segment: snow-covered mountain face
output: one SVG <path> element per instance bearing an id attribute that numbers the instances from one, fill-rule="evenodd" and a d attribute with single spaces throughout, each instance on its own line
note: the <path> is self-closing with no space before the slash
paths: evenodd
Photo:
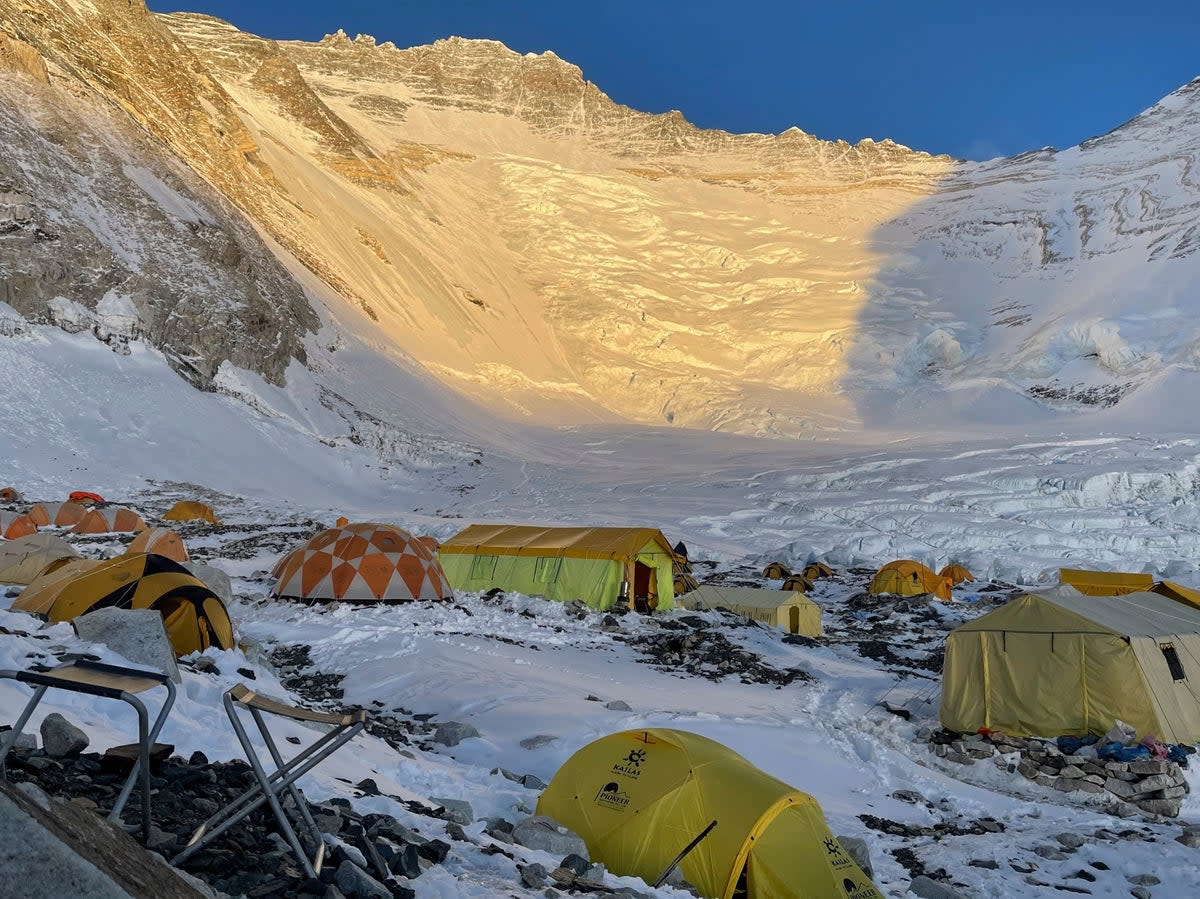
<path id="1" fill-rule="evenodd" d="M 35 5 L 0 0 L 6 80 L 4 193 L 22 250 L 5 274 L 5 298 L 20 311 L 60 320 L 67 300 L 94 312 L 99 300 L 129 298 L 150 338 L 206 384 L 225 358 L 279 381 L 290 357 L 305 360 L 304 334 L 316 331 L 317 314 L 231 210 L 230 203 L 274 242 L 282 258 L 368 317 L 374 339 L 398 349 L 444 383 L 506 414 L 538 422 L 624 421 L 791 437 L 949 417 L 1037 420 L 1120 403 L 1174 373 L 1193 371 L 1200 334 L 1188 307 L 1198 183 L 1192 175 L 1200 134 L 1194 83 L 1114 132 L 1073 149 L 968 165 L 883 142 L 825 142 L 793 129 L 775 137 L 698 130 L 676 113 L 648 115 L 619 106 L 554 53 L 520 56 L 493 42 L 452 39 L 408 50 L 338 33 L 316 43 L 268 42 L 204 15 L 152 15 L 139 1 L 53 0 Z"/>

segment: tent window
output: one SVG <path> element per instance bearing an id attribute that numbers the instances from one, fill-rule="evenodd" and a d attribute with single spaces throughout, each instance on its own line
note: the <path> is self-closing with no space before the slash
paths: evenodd
<path id="1" fill-rule="evenodd" d="M 475 556 L 472 562 L 470 578 L 474 580 L 479 579 L 492 579 L 498 559 L 498 556 Z"/>
<path id="2" fill-rule="evenodd" d="M 1186 679 L 1186 675 L 1183 668 L 1181 661 L 1173 644 L 1160 644 L 1160 649 L 1164 656 L 1173 679 L 1177 681 Z"/>
<path id="3" fill-rule="evenodd" d="M 535 561 L 535 567 L 534 576 L 536 581 L 540 583 L 556 583 L 560 574 L 562 565 L 562 558 L 539 557 Z"/>

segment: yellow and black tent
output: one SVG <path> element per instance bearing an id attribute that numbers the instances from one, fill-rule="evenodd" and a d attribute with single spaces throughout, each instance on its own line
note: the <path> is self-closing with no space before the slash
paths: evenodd
<path id="1" fill-rule="evenodd" d="M 669 729 L 650 729 L 613 733 L 581 748 L 560 768 L 538 801 L 537 811 L 570 828 L 584 839 L 593 861 L 603 862 L 614 874 L 640 877 L 652 884 L 666 871 L 679 853 L 703 835 L 678 865 L 684 877 L 704 898 L 729 899 L 736 893 L 754 899 L 809 896 L 824 899 L 882 899 L 880 893 L 832 835 L 816 800 L 762 771 L 728 748 L 698 734 Z"/>
<path id="2" fill-rule="evenodd" d="M 822 634 L 820 608 L 801 592 L 705 584 L 687 595 L 680 605 L 693 610 L 722 608 L 792 633 L 815 637 Z"/>
<path id="3" fill-rule="evenodd" d="M 597 527 L 554 527 L 475 524 L 441 544 L 437 555 L 452 588 L 469 592 L 500 588 L 562 601 L 579 600 L 596 609 L 612 608 L 625 593 L 632 608 L 643 602 L 651 609 L 666 610 L 673 606 L 674 589 L 673 564 L 676 554 L 659 529 L 647 528 Z"/>
<path id="4" fill-rule="evenodd" d="M 801 574 L 793 574 L 785 578 L 779 589 L 786 592 L 806 593 L 814 589 L 814 585 L 811 580 Z"/>
<path id="5" fill-rule="evenodd" d="M 834 576 L 834 570 L 828 565 L 819 561 L 814 561 L 806 565 L 801 572 L 802 576 L 811 581 Z"/>
<path id="6" fill-rule="evenodd" d="M 1111 572 L 1080 569 L 1060 568 L 1060 583 L 1072 587 L 1082 594 L 1096 596 L 1116 596 L 1151 590 L 1154 583 L 1154 577 L 1148 573 Z"/>
<path id="7" fill-rule="evenodd" d="M 791 569 L 783 563 L 777 561 L 769 564 L 765 567 L 762 573 L 762 577 L 769 580 L 782 579 L 786 579 L 792 575 Z"/>
<path id="8" fill-rule="evenodd" d="M 1020 597 L 952 631 L 947 637 L 940 714 L 944 726 L 956 732 L 973 732 L 984 726 L 1018 736 L 1050 736 L 1106 733 L 1117 718 L 1133 726 L 1140 735 L 1152 734 L 1168 742 L 1195 743 L 1200 737 L 1200 610 L 1157 593 L 1138 592 L 1117 596 L 1089 596 L 1062 585 L 1048 592 Z"/>
<path id="9" fill-rule="evenodd" d="M 879 569 L 868 588 L 868 592 L 873 595 L 888 594 L 907 596 L 930 594 L 947 601 L 952 598 L 951 581 L 948 577 L 940 576 L 921 563 L 913 560 L 897 560 L 886 564 Z"/>
<path id="10" fill-rule="evenodd" d="M 220 522 L 211 506 L 200 502 L 187 500 L 177 502 L 163 515 L 163 520 L 180 522 L 197 521 L 203 522 L 217 526 Z"/>
<path id="11" fill-rule="evenodd" d="M 67 621 L 100 608 L 155 609 L 162 614 L 167 633 L 177 654 L 181 656 L 211 647 L 228 649 L 234 646 L 233 628 L 224 604 L 211 590 L 179 564 L 163 556 L 140 553 L 120 556 L 91 566 L 75 566 L 74 576 L 59 577 L 55 571 L 29 586 L 13 603 L 12 609 L 42 615 L 54 622 Z"/>

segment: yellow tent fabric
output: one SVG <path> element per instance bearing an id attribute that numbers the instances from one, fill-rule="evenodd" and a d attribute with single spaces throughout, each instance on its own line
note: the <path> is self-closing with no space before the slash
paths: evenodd
<path id="1" fill-rule="evenodd" d="M 631 608 L 642 599 L 653 609 L 665 610 L 674 606 L 673 549 L 661 532 L 652 528 L 588 527 L 556 527 L 473 524 L 445 542 L 438 548 L 438 557 L 452 588 L 470 592 L 497 588 L 566 601 L 578 599 L 597 609 L 611 608 L 617 601 L 626 582 Z"/>
<path id="2" fill-rule="evenodd" d="M 762 577 L 769 580 L 782 579 L 789 577 L 792 573 L 789 567 L 780 562 L 772 562 L 765 567 L 762 573 Z"/>
<path id="3" fill-rule="evenodd" d="M 805 593 L 814 589 L 814 585 L 811 580 L 804 576 L 799 574 L 792 574 L 786 578 L 780 588 L 781 591 L 787 591 L 801 593 Z"/>
<path id="4" fill-rule="evenodd" d="M 1087 596 L 1067 586 L 1045 593 L 1020 597 L 954 630 L 947 639 L 942 688 L 941 721 L 949 729 L 967 733 L 985 727 L 1020 736 L 1103 734 L 1120 718 L 1143 735 L 1152 734 L 1167 741 L 1191 743 L 1200 738 L 1200 611 L 1160 594 L 1140 592 L 1116 596 Z"/>
<path id="5" fill-rule="evenodd" d="M 0 542 L 0 583 L 15 584 L 29 584 L 48 566 L 59 560 L 79 558 L 80 554 L 66 541 L 54 534 L 39 533 L 14 540 Z"/>
<path id="6" fill-rule="evenodd" d="M 24 591 L 13 605 L 14 609 L 43 613 L 51 622 L 68 621 L 97 608 L 110 607 L 157 610 L 162 614 L 168 635 L 177 654 L 182 655 L 212 647 L 227 649 L 234 646 L 233 628 L 223 603 L 211 590 L 179 564 L 163 556 L 140 553 L 120 556 L 81 570 L 75 577 L 56 577 L 53 573 L 35 592 Z"/>
<path id="7" fill-rule="evenodd" d="M 63 559 L 59 563 L 50 565 L 34 578 L 14 601 L 11 608 L 16 611 L 21 611 L 39 615 L 48 615 L 49 611 L 67 583 L 101 564 L 99 560 L 84 558 Z"/>
<path id="8" fill-rule="evenodd" d="M 685 572 L 686 573 L 675 573 L 673 579 L 673 588 L 676 600 L 682 595 L 695 590 L 699 587 L 699 583 L 693 575 Z"/>
<path id="9" fill-rule="evenodd" d="M 539 799 L 537 811 L 576 831 L 587 844 L 592 860 L 602 862 L 615 874 L 638 876 L 653 883 L 682 849 L 716 820 L 716 826 L 680 863 L 681 874 L 708 899 L 731 899 L 745 871 L 747 899 L 883 899 L 871 882 L 833 838 L 816 800 L 758 769 L 732 750 L 697 734 L 671 729 L 651 729 L 615 733 L 582 747 L 561 767 Z"/>
<path id="10" fill-rule="evenodd" d="M 180 501 L 164 514 L 163 520 L 184 522 L 191 521 L 197 521 L 206 522 L 213 525 L 219 525 L 220 522 L 211 506 L 197 501 Z"/>
<path id="11" fill-rule="evenodd" d="M 908 596 L 930 594 L 947 601 L 952 598 L 950 579 L 938 575 L 921 563 L 911 560 L 896 560 L 881 567 L 869 585 L 868 592 L 874 595 L 889 594 Z"/>
<path id="12" fill-rule="evenodd" d="M 938 573 L 940 577 L 949 578 L 953 586 L 961 583 L 972 582 L 975 580 L 974 576 L 965 566 L 958 564 L 948 564 Z"/>
<path id="13" fill-rule="evenodd" d="M 1150 591 L 1190 605 L 1200 609 L 1200 591 L 1184 586 L 1172 581 L 1155 582 Z"/>
<path id="14" fill-rule="evenodd" d="M 690 609 L 708 609 L 723 608 L 792 633 L 815 637 L 823 633 L 819 606 L 801 593 L 748 587 L 736 587 L 706 584 L 688 594 L 679 604 Z"/>
<path id="15" fill-rule="evenodd" d="M 1060 568 L 1060 583 L 1069 586 L 1086 595 L 1099 596 L 1117 596 L 1130 593 L 1150 590 L 1154 583 L 1153 575 L 1146 573 L 1108 572 L 1078 569 Z"/>

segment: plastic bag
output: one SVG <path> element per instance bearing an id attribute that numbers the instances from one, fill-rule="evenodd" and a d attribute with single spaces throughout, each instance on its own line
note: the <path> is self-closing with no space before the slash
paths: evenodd
<path id="1" fill-rule="evenodd" d="M 1102 742 L 1108 743 L 1113 742 L 1117 742 L 1124 746 L 1128 746 L 1137 742 L 1137 732 L 1133 727 L 1118 719 L 1104 737 Z"/>

